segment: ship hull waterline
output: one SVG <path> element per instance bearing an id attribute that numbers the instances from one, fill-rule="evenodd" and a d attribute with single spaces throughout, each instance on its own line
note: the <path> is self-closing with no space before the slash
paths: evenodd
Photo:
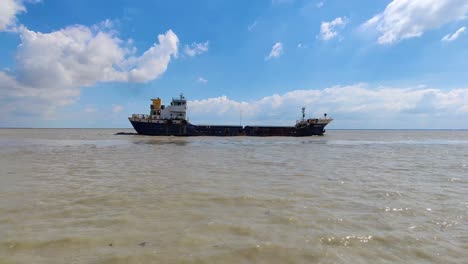
<path id="1" fill-rule="evenodd" d="M 171 122 L 159 123 L 155 123 L 144 120 L 129 120 L 138 134 L 152 136 L 252 136 L 263 137 L 276 136 L 299 137 L 318 135 L 323 135 L 325 131 L 324 127 L 328 124 L 308 124 L 300 127 L 292 126 L 286 126 L 282 127 L 274 126 L 227 126 L 219 125 L 194 125 L 187 122 L 176 124 Z"/>

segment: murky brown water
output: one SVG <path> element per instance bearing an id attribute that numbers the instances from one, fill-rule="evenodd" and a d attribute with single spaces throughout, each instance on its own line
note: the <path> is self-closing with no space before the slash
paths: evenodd
<path id="1" fill-rule="evenodd" d="M 243 137 L 223 138 L 203 137 L 183 138 L 112 135 L 120 130 L 92 129 L 0 129 L 0 263 L 461 263 L 468 259 L 468 131 L 328 131 L 326 136 L 301 138 L 251 138 Z"/>

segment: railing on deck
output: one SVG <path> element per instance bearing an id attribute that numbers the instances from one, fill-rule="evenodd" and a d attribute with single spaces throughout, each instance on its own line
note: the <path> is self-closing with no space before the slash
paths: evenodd
<path id="1" fill-rule="evenodd" d="M 143 119 L 149 119 L 150 117 L 149 115 L 141 114 L 132 114 L 132 118 Z"/>

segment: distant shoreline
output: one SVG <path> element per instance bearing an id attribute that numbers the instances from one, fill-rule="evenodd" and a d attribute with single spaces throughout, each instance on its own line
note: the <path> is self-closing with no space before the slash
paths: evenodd
<path id="1" fill-rule="evenodd" d="M 327 131 L 339 131 L 348 130 L 355 131 L 359 130 L 370 131 L 390 131 L 388 130 L 397 131 L 468 131 L 468 128 L 457 128 L 435 129 L 429 129 L 407 128 L 356 128 L 335 128 L 331 129 L 327 129 Z M 88 130 L 95 129 L 129 129 L 134 129 L 130 127 L 126 128 L 69 128 L 65 127 L 61 128 L 47 128 L 25 127 L 0 127 L 0 129 L 34 129 L 42 129 L 46 130 L 59 129 L 90 129 Z"/>

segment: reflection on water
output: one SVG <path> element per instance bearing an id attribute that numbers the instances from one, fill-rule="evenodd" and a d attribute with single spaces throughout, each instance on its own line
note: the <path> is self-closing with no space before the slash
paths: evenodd
<path id="1" fill-rule="evenodd" d="M 467 258 L 468 170 L 468 131 L 328 131 L 324 137 L 293 138 L 211 137 L 152 137 L 136 135 L 113 135 L 121 130 L 100 129 L 64 130 L 6 130 L 0 129 L 0 263 L 370 263 L 457 263 Z"/>
<path id="2" fill-rule="evenodd" d="M 134 144 L 138 144 L 157 145 L 170 145 L 183 146 L 191 143 L 183 138 L 165 139 L 163 140 L 156 138 L 152 139 L 144 139 L 132 140 L 131 142 Z"/>

